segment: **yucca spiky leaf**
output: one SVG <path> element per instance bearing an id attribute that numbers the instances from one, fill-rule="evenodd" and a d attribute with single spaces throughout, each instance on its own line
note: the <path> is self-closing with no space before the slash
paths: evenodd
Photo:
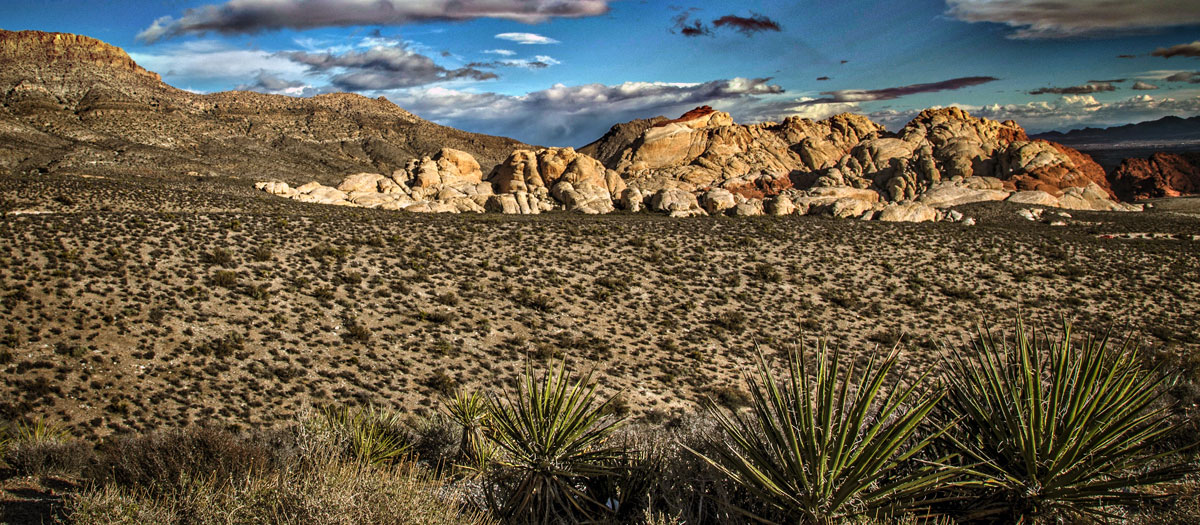
<path id="1" fill-rule="evenodd" d="M 971 475 L 960 484 L 981 492 L 977 513 L 1007 515 L 1014 520 L 1027 520 L 1053 514 L 1106 516 L 1106 506 L 1133 503 L 1145 498 L 1134 489 L 1177 479 L 1195 468 L 1169 460 L 1179 452 L 1168 447 L 1168 407 L 1158 402 L 1170 377 L 1142 367 L 1137 346 L 1129 339 L 1115 346 L 1108 336 L 1085 338 L 1080 344 L 1072 341 L 1071 327 L 1064 322 L 1061 337 L 1056 342 L 1030 333 L 1019 322 L 1011 344 L 980 327 L 976 341 L 963 353 L 952 353 L 946 360 L 950 390 L 946 405 L 950 416 L 962 422 L 950 438 L 971 464 Z"/>
<path id="2" fill-rule="evenodd" d="M 365 463 L 377 466 L 397 462 L 412 446 L 402 430 L 402 423 L 398 414 L 388 410 L 370 407 L 352 409 L 348 407 L 327 407 L 321 411 L 321 423 L 345 446 L 348 453 L 356 459 Z"/>
<path id="3" fill-rule="evenodd" d="M 840 364 L 840 352 L 819 341 L 814 364 L 804 348 L 788 350 L 786 378 L 778 380 L 760 350 L 755 371 L 745 373 L 751 400 L 751 413 L 745 417 L 731 416 L 710 403 L 711 411 L 730 438 L 727 446 L 707 461 L 790 519 L 811 523 L 830 523 L 859 516 L 887 516 L 912 507 L 957 472 L 942 466 L 946 459 L 914 466 L 914 458 L 948 428 L 934 428 L 924 437 L 918 437 L 926 418 L 942 397 L 917 392 L 916 384 L 887 386 L 887 380 L 897 361 L 897 350 L 881 358 L 875 354 L 861 372 Z"/>
<path id="4" fill-rule="evenodd" d="M 449 417 L 461 427 L 461 431 L 458 458 L 458 466 L 469 471 L 478 472 L 485 470 L 491 458 L 495 456 L 495 446 L 482 440 L 482 430 L 487 425 L 490 415 L 487 399 L 478 392 L 457 391 L 454 396 L 448 399 L 444 406 Z"/>
<path id="5" fill-rule="evenodd" d="M 564 361 L 556 368 L 538 375 L 528 368 L 514 392 L 490 399 L 492 416 L 485 435 L 503 451 L 495 461 L 498 468 L 491 473 L 489 499 L 495 511 L 509 520 L 546 522 L 557 516 L 581 519 L 607 512 L 607 507 L 579 488 L 584 479 L 613 475 L 613 463 L 621 458 L 623 451 L 610 445 L 608 439 L 621 420 L 604 417 L 604 408 L 612 400 L 600 401 L 588 373 L 572 383 L 566 372 Z"/>

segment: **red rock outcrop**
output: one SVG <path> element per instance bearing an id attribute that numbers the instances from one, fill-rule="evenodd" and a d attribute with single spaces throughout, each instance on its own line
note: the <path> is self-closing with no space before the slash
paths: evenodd
<path id="1" fill-rule="evenodd" d="M 1173 154 L 1169 153 L 1154 153 L 1150 158 L 1126 158 L 1111 176 L 1112 188 L 1122 199 L 1129 200 L 1180 196 L 1200 193 L 1200 153 Z"/>
<path id="2" fill-rule="evenodd" d="M 698 119 L 712 114 L 717 112 L 712 107 L 705 105 L 690 110 L 678 118 L 670 120 L 662 121 L 653 124 L 652 127 L 661 127 L 673 123 L 682 123 Z"/>
<path id="3" fill-rule="evenodd" d="M 1117 199 L 1117 195 L 1112 191 L 1104 169 L 1088 155 L 1061 144 L 1038 139 L 1029 143 L 1050 146 L 1065 158 L 1065 162 L 1032 166 L 1025 171 L 1005 179 L 1005 189 L 1025 191 L 1038 190 L 1060 197 L 1064 189 L 1072 187 L 1082 188 L 1094 183 L 1106 192 L 1113 199 Z"/>

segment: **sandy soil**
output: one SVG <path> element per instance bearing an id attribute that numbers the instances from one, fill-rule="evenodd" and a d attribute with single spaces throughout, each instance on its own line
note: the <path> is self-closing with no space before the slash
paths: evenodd
<path id="1" fill-rule="evenodd" d="M 851 352 L 890 347 L 900 338 L 912 374 L 937 366 L 941 345 L 960 345 L 978 323 L 1010 326 L 1017 317 L 1053 324 L 1062 315 L 1084 330 L 1133 329 L 1145 346 L 1193 355 L 1200 347 L 1200 327 L 1194 321 L 1200 298 L 1200 218 L 1172 211 L 1175 200 L 1143 214 L 1073 213 L 1066 227 L 1024 221 L 1005 203 L 962 207 L 980 225 L 880 223 L 807 217 L 671 219 L 654 215 L 430 216 L 303 204 L 256 192 L 245 183 L 211 179 L 152 180 L 0 177 L 0 372 L 0 418 L 43 416 L 67 423 L 78 437 L 214 420 L 236 427 L 269 425 L 311 405 L 372 403 L 426 413 L 456 387 L 495 390 L 512 381 L 527 364 L 563 357 L 576 370 L 593 370 L 604 391 L 621 393 L 624 409 L 656 421 L 692 409 L 707 396 L 734 406 L 744 398 L 739 375 L 757 344 L 772 354 L 806 334 L 822 334 Z M 1119 234 L 1162 233 L 1153 239 Z"/>

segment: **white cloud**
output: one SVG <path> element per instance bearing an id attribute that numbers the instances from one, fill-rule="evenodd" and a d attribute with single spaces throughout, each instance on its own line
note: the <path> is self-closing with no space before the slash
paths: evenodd
<path id="1" fill-rule="evenodd" d="M 396 104 L 422 117 L 462 129 L 512 137 L 534 144 L 580 146 L 598 138 L 614 124 L 629 120 L 660 115 L 676 116 L 699 105 L 709 104 L 725 110 L 738 108 L 740 103 L 751 103 L 755 97 L 781 93 L 782 89 L 765 79 L 734 78 L 697 84 L 631 82 L 615 85 L 594 84 L 571 86 L 561 84 L 523 95 L 506 95 L 494 93 L 476 93 L 439 87 L 395 91 L 387 96 Z"/>
<path id="2" fill-rule="evenodd" d="M 1036 0 L 946 0 L 949 15 L 967 22 L 988 22 L 1004 24 L 1015 30 L 1009 37 L 1017 39 L 1042 39 L 1109 36 L 1166 28 L 1200 24 L 1200 3 L 1193 0 L 1062 0 L 1058 1 Z"/>
<path id="3" fill-rule="evenodd" d="M 502 56 L 513 56 L 517 54 L 515 51 L 504 49 L 493 49 L 489 50 L 485 50 L 483 53 L 490 54 L 494 54 Z"/>
<path id="4" fill-rule="evenodd" d="M 537 45 L 556 44 L 560 43 L 559 41 L 545 36 L 533 33 L 517 32 L 495 34 L 495 38 L 514 42 L 525 45 Z"/>
<path id="5" fill-rule="evenodd" d="M 168 83 L 175 85 L 219 84 L 232 85 L 245 83 L 263 73 L 277 78 L 299 78 L 306 75 L 307 67 L 267 51 L 232 48 L 222 43 L 209 41 L 197 41 L 179 45 L 160 48 L 152 52 L 131 52 L 130 56 L 140 65 L 151 71 L 161 74 Z"/>
<path id="6" fill-rule="evenodd" d="M 1035 132 L 1084 126 L 1109 126 L 1157 119 L 1168 115 L 1191 116 L 1200 112 L 1200 96 L 1190 96 L 1177 98 L 1159 97 L 1144 94 L 1110 102 L 1102 102 L 1089 95 L 1065 96 L 1055 101 L 1040 101 L 1021 104 L 996 104 L 973 108 L 973 114 L 999 120 L 1013 119 L 1030 131 Z"/>

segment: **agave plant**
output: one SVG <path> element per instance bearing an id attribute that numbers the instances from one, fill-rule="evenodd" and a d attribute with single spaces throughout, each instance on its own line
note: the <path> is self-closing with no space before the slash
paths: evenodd
<path id="1" fill-rule="evenodd" d="M 1019 322 L 1012 345 L 982 327 L 966 355 L 955 353 L 947 361 L 950 390 L 946 405 L 950 416 L 961 421 L 952 441 L 968 462 L 975 462 L 964 485 L 976 491 L 980 498 L 972 503 L 972 517 L 994 516 L 1009 522 L 1028 521 L 1056 515 L 1072 518 L 1106 516 L 1105 506 L 1132 503 L 1144 497 L 1133 489 L 1180 478 L 1194 468 L 1168 460 L 1179 452 L 1168 447 L 1167 405 L 1159 403 L 1168 377 L 1142 367 L 1137 348 L 1128 338 L 1122 345 L 1111 344 L 1109 337 L 1087 337 L 1078 345 L 1072 341 L 1071 327 L 1064 321 L 1061 338 L 1054 342 L 1030 333 Z"/>
<path id="2" fill-rule="evenodd" d="M 499 516 L 511 521 L 547 523 L 553 519 L 583 520 L 610 513 L 609 501 L 600 501 L 585 488 L 588 480 L 617 474 L 613 466 L 623 457 L 623 451 L 609 443 L 609 438 L 621 421 L 602 414 L 612 399 L 600 401 L 589 373 L 572 382 L 566 371 L 564 360 L 559 366 L 539 375 L 527 368 L 515 392 L 509 392 L 503 397 L 490 397 L 492 420 L 486 428 L 486 436 L 499 447 L 501 453 L 495 461 L 496 468 L 490 470 L 487 485 L 489 503 Z"/>
<path id="3" fill-rule="evenodd" d="M 330 407 L 322 410 L 320 422 L 325 429 L 333 434 L 334 438 L 344 445 L 351 456 L 360 461 L 375 466 L 394 463 L 406 453 L 411 445 L 403 431 L 399 415 L 388 410 L 371 407 L 352 409 L 345 407 L 338 408 Z"/>
<path id="4" fill-rule="evenodd" d="M 923 422 L 943 396 L 924 394 L 915 389 L 921 381 L 885 388 L 889 376 L 897 363 L 897 350 L 883 357 L 874 354 L 864 369 L 856 371 L 853 366 L 842 366 L 840 351 L 830 349 L 823 340 L 819 342 L 814 362 L 803 346 L 787 352 L 787 378 L 778 380 L 760 350 L 755 371 L 745 373 L 751 400 L 749 415 L 742 417 L 728 414 L 710 402 L 710 410 L 728 435 L 728 442 L 711 457 L 696 453 L 791 521 L 824 524 L 866 517 L 886 517 L 915 506 L 941 484 L 958 475 L 954 469 L 941 466 L 948 458 L 926 463 L 913 459 L 947 430 L 947 426 L 923 429 Z"/>

